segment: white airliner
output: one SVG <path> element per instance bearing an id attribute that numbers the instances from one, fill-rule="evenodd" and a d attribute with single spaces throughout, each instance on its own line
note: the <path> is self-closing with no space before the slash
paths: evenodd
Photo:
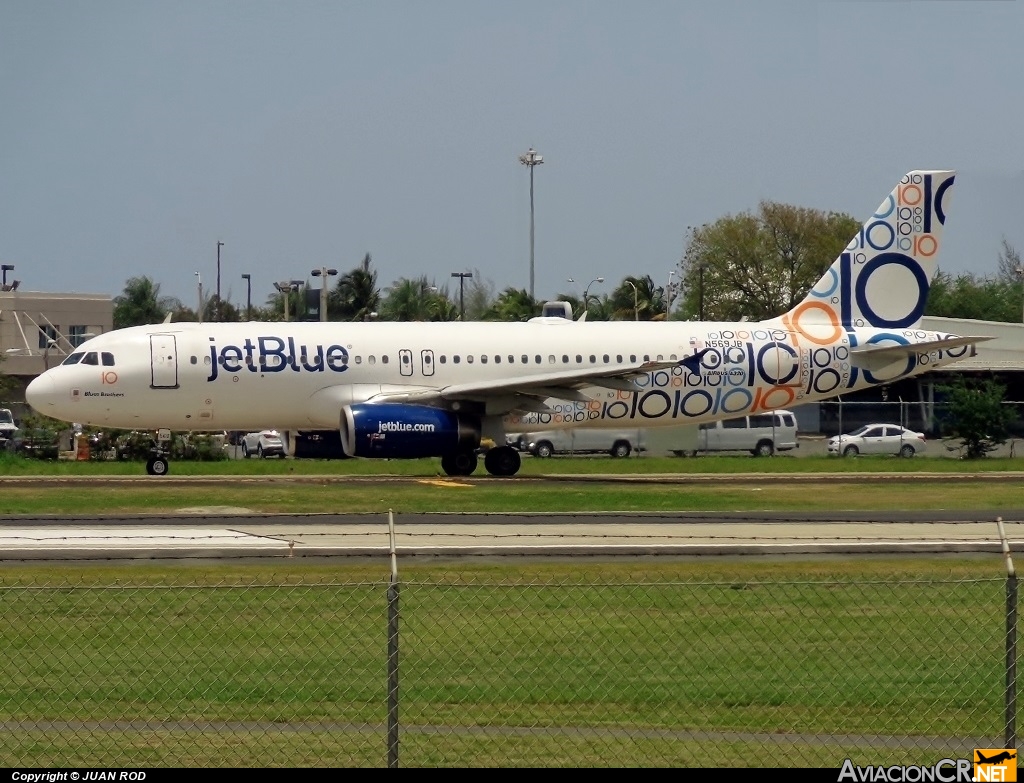
<path id="1" fill-rule="evenodd" d="M 484 453 L 485 470 L 496 476 L 513 476 L 521 465 L 518 451 L 506 445 L 505 434 L 563 426 L 646 427 L 699 422 L 788 407 L 914 376 L 962 358 L 985 338 L 924 331 L 919 326 L 936 263 L 955 171 L 913 171 L 904 176 L 803 301 L 783 316 L 764 322 L 591 322 L 544 316 L 525 323 L 279 323 L 167 323 L 116 330 L 90 339 L 62 363 L 31 382 L 25 395 L 37 412 L 60 419 L 113 428 L 190 431 L 255 430 L 274 428 L 286 432 L 293 448 L 300 432 L 329 431 L 345 456 L 390 458 L 439 457 L 448 475 L 470 475 L 485 442 L 499 443 Z M 151 475 L 168 470 L 166 455 L 155 453 L 146 466 Z"/>

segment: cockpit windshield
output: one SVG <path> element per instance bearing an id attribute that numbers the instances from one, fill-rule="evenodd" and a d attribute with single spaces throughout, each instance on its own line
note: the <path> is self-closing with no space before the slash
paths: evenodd
<path id="1" fill-rule="evenodd" d="M 61 364 L 66 365 L 80 364 L 97 366 L 100 365 L 108 367 L 115 366 L 114 354 L 108 352 L 76 352 L 68 356 Z"/>

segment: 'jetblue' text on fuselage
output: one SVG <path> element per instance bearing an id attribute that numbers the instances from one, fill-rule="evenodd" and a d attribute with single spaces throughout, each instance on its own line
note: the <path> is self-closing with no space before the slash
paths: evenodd
<path id="1" fill-rule="evenodd" d="M 314 345 L 296 344 L 295 337 L 259 336 L 254 339 L 246 338 L 242 345 L 226 345 L 219 347 L 214 344 L 214 337 L 210 338 L 209 352 L 211 365 L 208 383 L 216 380 L 221 369 L 230 374 L 245 371 L 267 373 L 290 371 L 297 372 L 343 372 L 348 369 L 349 354 L 346 348 L 340 345 Z"/>

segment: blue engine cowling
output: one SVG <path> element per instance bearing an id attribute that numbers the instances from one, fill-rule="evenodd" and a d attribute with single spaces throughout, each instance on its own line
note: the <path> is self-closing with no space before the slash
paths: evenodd
<path id="1" fill-rule="evenodd" d="M 341 409 L 340 432 L 342 449 L 347 456 L 386 458 L 413 458 L 439 456 L 464 451 L 471 451 L 479 447 L 481 435 L 479 420 L 475 417 L 426 406 L 387 403 L 377 404 L 365 403 L 346 406 Z"/>

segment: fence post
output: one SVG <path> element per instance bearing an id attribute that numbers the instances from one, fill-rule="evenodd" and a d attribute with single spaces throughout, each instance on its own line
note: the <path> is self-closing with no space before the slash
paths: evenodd
<path id="1" fill-rule="evenodd" d="M 1004 748 L 1017 748 L 1015 723 L 1016 707 L 1016 644 L 1017 630 L 1016 625 L 1018 584 L 1001 516 L 996 521 L 1001 541 L 1002 550 L 1006 560 L 1007 573 L 1006 590 L 1006 627 L 1005 650 L 1005 706 L 1004 729 Z"/>
<path id="2" fill-rule="evenodd" d="M 390 508 L 388 520 L 391 566 L 391 575 L 387 595 L 388 612 L 387 610 L 387 680 L 388 684 L 387 705 L 387 768 L 397 768 L 399 764 L 398 751 L 399 747 L 398 700 L 399 674 L 398 667 L 399 591 L 393 512 Z"/>

